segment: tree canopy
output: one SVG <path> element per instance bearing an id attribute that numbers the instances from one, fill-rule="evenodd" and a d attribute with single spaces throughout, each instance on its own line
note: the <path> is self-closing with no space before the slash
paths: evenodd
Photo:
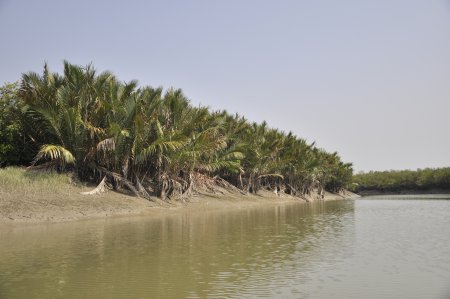
<path id="1" fill-rule="evenodd" d="M 373 191 L 384 192 L 420 191 L 445 190 L 450 190 L 450 167 L 444 168 L 430 168 L 414 170 L 386 171 L 380 171 L 356 174 L 353 178 L 353 184 L 351 189 L 357 192 Z"/>
<path id="2" fill-rule="evenodd" d="M 246 192 L 256 193 L 262 188 L 301 196 L 309 193 L 314 189 L 338 192 L 350 183 L 352 176 L 352 165 L 341 161 L 338 153 L 329 153 L 290 132 L 286 133 L 270 127 L 264 122 L 260 124 L 247 121 L 243 116 L 230 114 L 225 111 L 212 111 L 206 107 L 193 107 L 180 89 L 168 88 L 139 87 L 136 81 L 121 82 L 110 72 L 99 73 L 90 65 L 83 67 L 65 61 L 63 74 L 52 73 L 46 64 L 42 74 L 31 72 L 24 74 L 18 85 L 3 87 L 1 95 L 0 137 L 2 141 L 0 166 L 30 163 L 35 168 L 75 172 L 81 180 L 99 182 L 105 177 L 116 190 L 124 188 L 143 196 L 153 193 L 164 199 L 188 195 L 199 187 L 220 184 Z M 18 148 L 27 152 L 18 158 L 15 154 Z"/>

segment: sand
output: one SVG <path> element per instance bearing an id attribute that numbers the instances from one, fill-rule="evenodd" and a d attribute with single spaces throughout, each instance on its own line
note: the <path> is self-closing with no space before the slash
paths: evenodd
<path id="1" fill-rule="evenodd" d="M 34 223 L 55 223 L 109 217 L 140 215 L 160 215 L 181 212 L 187 210 L 203 211 L 231 209 L 240 209 L 253 206 L 293 203 L 305 203 L 319 199 L 317 195 L 313 195 L 306 199 L 295 197 L 285 194 L 277 195 L 268 191 L 261 191 L 255 195 L 251 194 L 245 195 L 224 190 L 219 193 L 197 193 L 190 197 L 183 200 L 172 200 L 168 202 L 163 202 L 159 200 L 155 202 L 111 191 L 98 195 L 82 195 L 81 192 L 88 190 L 68 184 L 62 188 L 46 188 L 27 190 L 26 186 L 13 192 L 9 190 L 0 190 L 0 225 Z M 355 197 L 353 193 L 347 192 L 343 194 L 326 193 L 324 198 L 320 200 L 338 200 Z"/>

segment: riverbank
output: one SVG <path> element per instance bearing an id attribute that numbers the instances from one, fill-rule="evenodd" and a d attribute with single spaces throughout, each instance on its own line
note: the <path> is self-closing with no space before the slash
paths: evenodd
<path id="1" fill-rule="evenodd" d="M 277 195 L 268 191 L 263 191 L 255 195 L 251 194 L 245 195 L 220 189 L 218 193 L 198 193 L 181 201 L 164 202 L 156 199 L 152 201 L 111 191 L 96 195 L 85 195 L 81 194 L 95 187 L 73 182 L 69 176 L 63 174 L 30 172 L 19 168 L 0 169 L 0 224 L 29 223 L 54 223 L 116 216 L 139 215 L 160 215 L 189 210 L 201 211 L 221 209 L 239 209 L 259 205 L 266 205 L 319 200 L 319 196 L 315 193 L 306 198 L 295 197 L 285 194 Z M 348 192 L 344 194 L 333 194 L 327 192 L 322 200 L 336 200 L 354 197 L 355 194 Z"/>

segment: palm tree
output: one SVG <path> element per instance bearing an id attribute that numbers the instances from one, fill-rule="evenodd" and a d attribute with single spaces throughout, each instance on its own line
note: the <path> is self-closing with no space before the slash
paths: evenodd
<path id="1" fill-rule="evenodd" d="M 245 118 L 222 111 L 211 112 L 207 107 L 193 107 L 180 89 L 169 89 L 163 94 L 162 88 L 138 87 L 136 80 L 127 83 L 119 82 L 109 71 L 97 74 L 91 65 L 82 67 L 65 62 L 63 75 L 51 73 L 45 64 L 42 76 L 31 72 L 23 75 L 18 97 L 26 104 L 28 135 L 41 147 L 32 163 L 36 167 L 50 167 L 60 171 L 73 170 L 83 180 L 110 182 L 116 190 L 125 186 L 135 194 L 148 197 L 150 192 L 164 199 L 189 195 L 203 184 L 209 186 L 216 184 L 255 193 L 262 188 L 285 192 L 295 195 L 302 196 L 317 188 L 320 194 L 325 189 L 339 191 L 350 182 L 352 171 L 351 164 L 344 164 L 336 153 L 329 153 L 292 134 L 269 128 L 266 122 L 260 124 L 248 122 Z"/>

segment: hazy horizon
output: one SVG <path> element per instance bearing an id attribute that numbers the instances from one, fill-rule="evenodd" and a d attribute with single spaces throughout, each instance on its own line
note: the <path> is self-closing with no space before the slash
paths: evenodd
<path id="1" fill-rule="evenodd" d="M 241 115 L 251 121 L 267 121 L 269 126 L 292 132 L 331 152 L 337 151 L 345 162 L 353 162 L 355 171 L 412 169 L 450 166 L 450 116 L 450 6 L 448 1 L 321 1 L 308 2 L 304 1 L 230 1 L 222 2 L 200 1 L 130 1 L 126 3 L 110 1 L 80 2 L 0 0 L 0 35 L 2 39 L 0 84 L 20 79 L 21 73 L 30 71 L 41 72 L 46 60 L 52 71 L 61 72 L 63 60 L 82 65 L 92 63 L 98 71 L 110 70 L 122 81 L 138 80 L 141 86 L 145 85 L 181 88 L 194 105 L 203 105 Z"/>

